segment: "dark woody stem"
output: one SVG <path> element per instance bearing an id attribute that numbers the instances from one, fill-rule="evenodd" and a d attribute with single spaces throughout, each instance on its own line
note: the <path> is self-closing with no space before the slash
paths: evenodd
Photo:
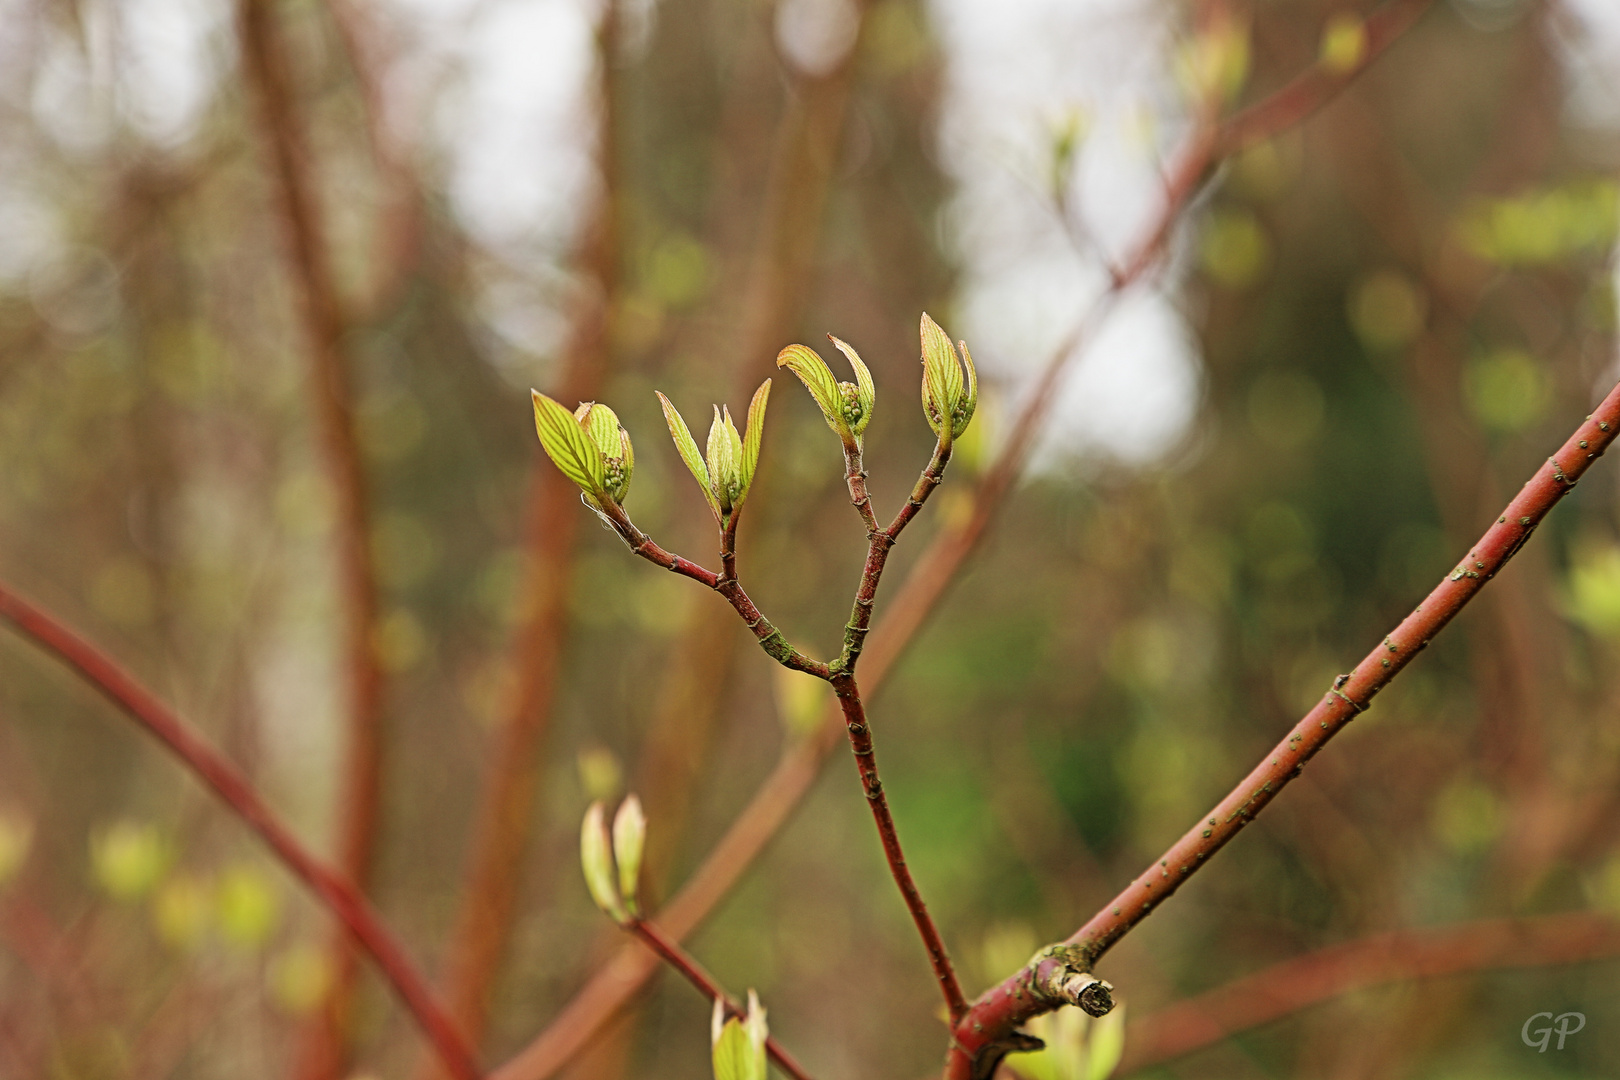
<path id="1" fill-rule="evenodd" d="M 943 942 L 909 871 L 878 772 L 874 746 L 859 689 L 852 674 L 843 671 L 830 678 L 844 716 L 851 746 L 867 799 L 877 827 L 891 873 L 925 945 L 933 971 L 946 1001 L 953 1024 L 967 1013 L 968 1006 Z"/>
<path id="2" fill-rule="evenodd" d="M 932 919 L 910 873 L 877 768 L 874 744 L 854 672 L 868 631 L 876 592 L 888 555 L 897 538 L 940 482 L 951 452 L 942 439 L 904 506 L 887 529 L 878 527 L 871 507 L 860 448 L 850 443 L 845 444 L 846 476 L 852 503 L 868 528 L 869 548 L 840 657 L 829 666 L 830 681 L 838 697 L 856 764 L 892 875 L 922 939 L 954 1024 L 967 1011 L 967 1004 L 939 932 Z"/>
<path id="3" fill-rule="evenodd" d="M 638 917 L 632 917 L 622 926 L 640 940 L 710 1000 L 721 1002 L 728 1018 L 741 1018 L 745 1015 L 742 1007 L 726 993 L 719 983 L 678 944 L 652 923 Z M 767 1036 L 765 1047 L 767 1054 L 786 1073 L 795 1080 L 810 1080 L 809 1073 L 772 1037 Z"/>

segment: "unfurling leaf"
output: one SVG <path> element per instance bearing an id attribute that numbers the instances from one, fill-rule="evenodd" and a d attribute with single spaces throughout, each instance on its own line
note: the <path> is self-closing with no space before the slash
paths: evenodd
<path id="1" fill-rule="evenodd" d="M 762 383 L 753 396 L 748 410 L 742 460 L 742 498 L 745 498 L 758 464 L 766 409 L 772 380 L 768 379 Z"/>
<path id="2" fill-rule="evenodd" d="M 768 1033 L 765 1013 L 754 990 L 749 990 L 748 1011 L 744 1019 L 726 1019 L 724 1003 L 716 998 L 711 1023 L 712 1057 L 715 1080 L 767 1080 L 766 1040 Z"/>
<path id="3" fill-rule="evenodd" d="M 846 417 L 852 430 L 857 437 L 861 436 L 870 420 L 875 404 L 875 385 L 869 370 L 852 346 L 829 333 L 829 338 L 838 350 L 843 353 L 850 363 L 856 375 L 854 387 L 854 404 L 852 410 L 849 398 L 850 383 L 841 383 L 840 387 L 845 399 Z"/>
<path id="4" fill-rule="evenodd" d="M 947 335 L 925 312 L 921 318 L 920 334 L 924 373 L 922 395 L 926 418 L 931 428 L 946 447 L 966 431 L 977 405 L 977 382 L 975 368 L 965 343 L 960 341 L 960 356 Z"/>
<path id="5" fill-rule="evenodd" d="M 624 923 L 629 916 L 616 886 L 609 834 L 605 818 L 604 804 L 598 800 L 590 805 L 583 821 L 581 836 L 581 861 L 588 889 L 597 906 L 617 922 Z"/>
<path id="6" fill-rule="evenodd" d="M 791 345 L 780 352 L 777 361 L 778 367 L 786 367 L 799 377 L 816 401 L 829 427 L 847 443 L 858 445 L 870 419 L 875 400 L 875 389 L 869 372 L 853 349 L 837 338 L 832 338 L 833 342 L 849 359 L 856 375 L 856 383 L 838 382 L 819 355 L 804 345 Z"/>
<path id="7" fill-rule="evenodd" d="M 639 876 L 646 831 L 646 819 L 638 798 L 632 793 L 624 800 L 615 816 L 612 830 L 613 850 L 618 870 L 619 892 L 631 914 L 638 914 Z"/>
<path id="8" fill-rule="evenodd" d="M 598 500 L 608 496 L 607 469 L 600 448 L 586 433 L 579 420 L 561 404 L 537 391 L 532 391 L 536 426 L 542 447 L 561 472 L 590 498 Z"/>
<path id="9" fill-rule="evenodd" d="M 758 461 L 770 380 L 766 380 L 756 392 L 749 408 L 746 435 L 738 432 L 727 407 L 716 406 L 704 453 L 700 453 L 695 440 L 681 415 L 661 392 L 658 396 L 678 452 L 703 491 L 718 524 L 724 527 L 728 515 L 741 506 L 746 498 Z"/>

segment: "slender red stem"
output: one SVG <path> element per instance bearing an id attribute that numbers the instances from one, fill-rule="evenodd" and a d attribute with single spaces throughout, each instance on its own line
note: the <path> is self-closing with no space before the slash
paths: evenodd
<path id="1" fill-rule="evenodd" d="M 0 618 L 39 647 L 55 655 L 165 745 L 192 772 L 266 842 L 283 864 L 340 920 L 361 947 L 369 953 L 457 1080 L 476 1080 L 481 1074 L 462 1034 L 405 951 L 353 883 L 314 857 L 270 808 L 239 769 L 192 731 L 176 714 L 112 660 L 53 617 L 0 585 Z"/>
<path id="2" fill-rule="evenodd" d="M 926 948 L 936 979 L 944 996 L 953 1022 L 966 1013 L 968 1006 L 943 941 L 909 870 L 877 768 L 874 745 L 859 690 L 852 675 L 845 673 L 834 676 L 831 681 L 844 717 L 849 740 L 865 794 L 879 834 L 889 868 Z"/>
<path id="3" fill-rule="evenodd" d="M 624 927 L 638 938 L 712 1001 L 720 1001 L 728 1017 L 744 1017 L 744 1011 L 741 1005 L 727 994 L 719 983 L 692 957 L 683 950 L 680 945 L 647 920 L 633 917 Z M 795 1080 L 811 1080 L 809 1074 L 775 1038 L 768 1035 L 765 1046 L 768 1056 Z"/>
<path id="4" fill-rule="evenodd" d="M 1528 540 L 1538 524 L 1620 433 L 1620 388 L 1618 384 L 1557 452 L 1534 475 L 1457 567 L 1349 674 L 1340 676 L 1320 701 L 1253 771 L 1149 868 L 1064 942 L 1045 950 L 1036 960 L 981 996 L 957 1025 L 945 1072 L 946 1080 L 982 1080 L 990 1075 L 1017 1027 L 1032 1017 L 1069 1003 L 1051 990 L 1073 974 L 1088 973 L 1107 950 L 1163 902 L 1241 830 L 1288 784 L 1329 740 L 1369 707 L 1374 696 L 1407 666 Z"/>

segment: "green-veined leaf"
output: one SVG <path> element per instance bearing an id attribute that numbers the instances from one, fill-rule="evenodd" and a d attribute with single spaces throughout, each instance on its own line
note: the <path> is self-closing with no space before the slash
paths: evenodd
<path id="1" fill-rule="evenodd" d="M 625 798 L 615 816 L 612 829 L 613 851 L 617 863 L 620 894 L 629 910 L 634 913 L 638 908 L 639 876 L 646 831 L 646 819 L 637 795 L 631 794 Z"/>
<path id="2" fill-rule="evenodd" d="M 836 380 L 821 357 L 806 346 L 795 344 L 782 349 L 777 358 L 777 366 L 787 368 L 797 376 L 810 392 L 820 408 L 830 428 L 843 436 L 848 429 L 843 419 L 842 400 Z"/>
<path id="3" fill-rule="evenodd" d="M 601 453 L 585 433 L 575 416 L 559 403 L 537 391 L 532 391 L 536 426 L 543 449 L 567 478 L 592 497 L 600 497 L 604 492 L 606 482 L 605 469 Z"/>
<path id="4" fill-rule="evenodd" d="M 749 406 L 742 456 L 742 488 L 744 496 L 749 488 L 759 460 L 765 415 L 772 380 L 766 379 L 756 391 Z"/>
<path id="5" fill-rule="evenodd" d="M 856 383 L 862 415 L 859 423 L 855 429 L 856 435 L 861 434 L 870 420 L 875 403 L 875 384 L 869 370 L 852 346 L 835 336 L 828 334 L 830 339 L 838 350 L 843 353 L 850 363 L 856 376 Z"/>

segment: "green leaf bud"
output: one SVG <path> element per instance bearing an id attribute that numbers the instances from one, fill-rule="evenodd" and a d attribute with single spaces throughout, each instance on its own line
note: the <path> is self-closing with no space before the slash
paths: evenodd
<path id="1" fill-rule="evenodd" d="M 745 1019 L 726 1019 L 724 1002 L 719 998 L 715 999 L 711 1022 L 712 1057 L 715 1080 L 767 1080 L 767 1057 L 765 1044 L 768 1034 L 765 1011 L 760 1005 L 756 992 L 749 990 L 748 1009 Z"/>
<path id="2" fill-rule="evenodd" d="M 930 427 L 946 447 L 966 431 L 976 408 L 978 387 L 975 368 L 965 342 L 959 342 L 960 356 L 947 335 L 925 312 L 921 318 L 920 334 L 923 366 L 922 397 L 926 417 Z"/>
<path id="3" fill-rule="evenodd" d="M 704 454 L 700 453 L 696 442 L 681 415 L 662 393 L 658 395 L 671 435 L 680 456 L 702 489 L 718 524 L 724 527 L 726 516 L 743 504 L 757 467 L 770 385 L 768 378 L 756 392 L 749 406 L 746 435 L 738 431 L 726 407 L 716 406 Z"/>
<path id="4" fill-rule="evenodd" d="M 707 442 L 707 467 L 714 494 L 722 515 L 729 514 L 738 501 L 741 489 L 742 441 L 730 418 L 728 407 L 723 413 L 721 406 L 714 406 L 714 416 Z"/>
<path id="5" fill-rule="evenodd" d="M 830 428 L 844 440 L 859 445 L 875 404 L 875 387 L 869 371 L 852 348 L 837 338 L 830 338 L 849 360 L 856 376 L 855 383 L 837 381 L 825 363 L 817 353 L 803 345 L 791 345 L 780 352 L 777 361 L 778 367 L 786 367 L 796 375 L 811 393 Z"/>
<path id="6" fill-rule="evenodd" d="M 616 884 L 609 836 L 603 802 L 597 801 L 590 805 L 582 823 L 581 840 L 581 862 L 588 889 L 598 907 L 617 922 L 624 923 L 629 916 Z"/>
<path id="7" fill-rule="evenodd" d="M 638 797 L 630 793 L 621 804 L 615 816 L 612 830 L 613 850 L 618 870 L 619 892 L 631 914 L 638 914 L 639 877 L 646 831 L 646 819 Z"/>

